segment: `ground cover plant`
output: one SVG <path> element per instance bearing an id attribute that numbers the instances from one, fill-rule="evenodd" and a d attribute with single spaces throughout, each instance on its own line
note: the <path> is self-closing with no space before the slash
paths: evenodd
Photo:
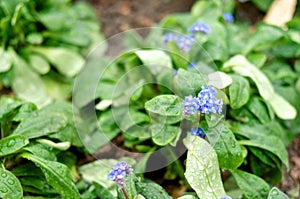
<path id="1" fill-rule="evenodd" d="M 0 198 L 77 198 L 88 198 L 155 199 L 172 198 L 152 174 L 156 170 L 164 170 L 160 179 L 176 182 L 184 187 L 180 199 L 244 198 L 290 198 L 275 186 L 282 180 L 283 171 L 289 169 L 288 156 L 286 147 L 299 132 L 300 108 L 299 100 L 300 49 L 299 18 L 296 16 L 282 28 L 260 22 L 255 27 L 255 31 L 250 31 L 250 25 L 234 18 L 235 1 L 202 1 L 196 2 L 189 13 L 181 13 L 168 16 L 155 27 L 146 30 L 150 32 L 144 40 L 134 31 L 125 32 L 122 37 L 125 48 L 120 54 L 112 56 L 102 53 L 110 41 L 104 42 L 88 57 L 84 68 L 77 74 L 73 89 L 73 103 L 40 101 L 27 102 L 27 98 L 21 100 L 14 97 L 2 96 L 0 102 L 1 139 L 0 144 L 1 171 L 0 178 Z M 86 153 L 94 153 L 110 145 L 116 148 L 116 152 L 127 151 L 125 156 L 119 159 L 112 158 L 102 158 L 89 163 L 78 165 L 77 156 Z M 12 65 L 8 61 L 9 70 L 14 70 L 16 63 L 25 61 L 18 60 Z M 9 76 L 9 71 L 3 74 L 3 83 Z M 16 57 L 25 56 L 14 48 Z M 257 3 L 261 8 L 267 10 L 268 5 Z M 20 96 L 14 88 L 12 78 L 10 82 L 16 95 Z M 62 73 L 62 80 L 68 79 L 68 75 Z M 1 55 L 6 57 L 8 51 L 3 50 Z M 117 138 L 121 138 L 122 142 L 116 144 Z M 50 57 L 48 61 L 56 67 Z"/>

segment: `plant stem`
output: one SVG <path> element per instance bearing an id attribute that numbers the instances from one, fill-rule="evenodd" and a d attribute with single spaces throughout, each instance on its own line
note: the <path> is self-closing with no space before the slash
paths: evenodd
<path id="1" fill-rule="evenodd" d="M 129 198 L 124 187 L 122 187 L 122 191 L 126 199 L 130 199 Z"/>

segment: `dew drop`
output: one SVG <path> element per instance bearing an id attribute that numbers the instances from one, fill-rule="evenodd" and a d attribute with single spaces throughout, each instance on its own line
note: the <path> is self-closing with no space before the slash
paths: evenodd
<path id="1" fill-rule="evenodd" d="M 236 142 L 233 140 L 232 139 L 231 144 L 232 148 L 235 148 L 236 146 Z"/>
<path id="2" fill-rule="evenodd" d="M 8 178 L 7 183 L 11 185 L 15 184 L 15 181 L 13 179 L 9 179 Z"/>
<path id="3" fill-rule="evenodd" d="M 152 196 L 152 199 L 158 199 L 158 197 L 156 196 Z"/>
<path id="4" fill-rule="evenodd" d="M 11 147 L 15 145 L 16 142 L 15 139 L 13 139 L 9 140 L 9 142 L 7 143 L 7 147 Z"/>
<path id="5" fill-rule="evenodd" d="M 3 178 L 7 177 L 7 174 L 3 172 L 1 175 Z"/>
<path id="6" fill-rule="evenodd" d="M 273 189 L 271 193 L 273 196 L 279 195 L 279 191 L 277 189 Z"/>
<path id="7" fill-rule="evenodd" d="M 9 192 L 8 191 L 8 189 L 4 187 L 0 189 L 0 192 L 5 193 Z"/>

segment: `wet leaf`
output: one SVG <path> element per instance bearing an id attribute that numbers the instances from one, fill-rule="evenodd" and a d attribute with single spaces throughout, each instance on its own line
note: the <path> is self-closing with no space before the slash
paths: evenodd
<path id="1" fill-rule="evenodd" d="M 0 198 L 7 199 L 13 199 L 11 198 L 17 199 L 21 199 L 23 195 L 23 190 L 21 185 L 19 181 L 15 176 L 15 175 L 10 172 L 10 171 L 0 168 Z"/>
<path id="2" fill-rule="evenodd" d="M 28 144 L 29 144 L 29 140 L 23 135 L 12 135 L 7 137 L 6 137 L 0 140 L 0 157 L 3 156 L 5 156 L 16 152 L 20 150 L 25 146 Z"/>

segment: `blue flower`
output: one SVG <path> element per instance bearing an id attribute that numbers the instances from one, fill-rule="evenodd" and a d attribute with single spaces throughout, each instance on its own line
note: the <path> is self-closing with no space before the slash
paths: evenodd
<path id="1" fill-rule="evenodd" d="M 178 36 L 177 42 L 177 46 L 184 52 L 188 52 L 190 49 L 195 39 L 194 40 L 194 35 L 182 35 Z"/>
<path id="2" fill-rule="evenodd" d="M 201 128 L 196 128 L 198 129 L 191 128 L 190 133 L 190 134 L 194 136 L 198 136 L 202 138 L 205 138 L 205 133 L 203 129 Z"/>
<path id="3" fill-rule="evenodd" d="M 127 176 L 132 174 L 133 173 L 133 169 L 132 168 L 127 162 L 123 161 L 119 162 L 116 165 L 112 167 L 112 171 L 108 174 L 108 179 L 113 181 L 117 182 L 119 186 L 123 186 L 124 184 L 124 178 Z"/>
<path id="4" fill-rule="evenodd" d="M 182 103 L 183 107 L 183 113 L 186 115 L 192 115 L 197 113 L 199 108 L 199 103 L 197 98 L 193 97 L 190 95 L 191 96 L 186 96 Z"/>
<path id="5" fill-rule="evenodd" d="M 222 109 L 223 103 L 222 99 L 218 99 L 217 96 L 216 98 L 217 92 L 214 87 L 210 86 L 202 86 L 202 90 L 200 91 L 198 95 L 199 103 L 199 111 L 202 113 L 206 114 L 213 113 L 217 113 L 221 114 L 222 113 Z"/>
<path id="6" fill-rule="evenodd" d="M 233 199 L 229 196 L 223 196 L 219 199 Z"/>
<path id="7" fill-rule="evenodd" d="M 186 67 L 189 69 L 193 68 L 197 65 L 195 64 L 197 63 L 193 62 L 191 63 Z"/>
<path id="8" fill-rule="evenodd" d="M 178 39 L 178 35 L 172 33 L 168 33 L 164 35 L 163 38 L 164 42 L 167 42 L 165 43 L 170 42 L 176 42 Z"/>
<path id="9" fill-rule="evenodd" d="M 222 18 L 223 16 L 223 19 L 227 22 L 234 22 L 234 15 L 233 17 L 232 13 L 223 13 Z"/>
<path id="10" fill-rule="evenodd" d="M 208 34 L 212 31 L 211 30 L 210 26 L 202 22 L 196 22 L 195 24 L 188 28 L 188 32 L 194 33 L 199 32 L 206 34 Z"/>

